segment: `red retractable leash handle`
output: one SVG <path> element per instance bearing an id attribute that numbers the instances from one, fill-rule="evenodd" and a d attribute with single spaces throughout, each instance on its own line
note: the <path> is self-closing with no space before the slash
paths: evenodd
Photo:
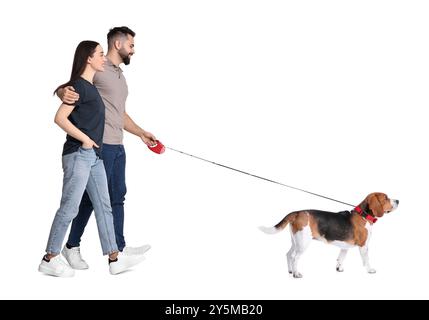
<path id="1" fill-rule="evenodd" d="M 150 150 L 155 153 L 160 154 L 164 153 L 165 151 L 165 146 L 158 140 L 156 140 L 156 144 L 152 146 L 148 146 L 149 150 Z"/>

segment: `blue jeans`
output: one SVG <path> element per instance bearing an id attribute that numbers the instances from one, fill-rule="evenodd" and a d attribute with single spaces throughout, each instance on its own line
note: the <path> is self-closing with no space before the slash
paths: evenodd
<path id="1" fill-rule="evenodd" d="M 126 157 L 125 150 L 123 145 L 115 145 L 103 144 L 102 153 L 103 160 L 106 172 L 112 210 L 114 227 L 117 246 L 120 252 L 122 251 L 126 245 L 123 231 L 124 227 L 124 203 L 126 191 L 125 174 Z M 67 243 L 71 246 L 76 247 L 80 245 L 80 241 L 93 209 L 93 204 L 87 192 L 84 192 L 77 217 L 73 221 L 69 236 Z"/>
<path id="2" fill-rule="evenodd" d="M 59 254 L 68 228 L 72 220 L 77 216 L 79 209 L 79 205 L 85 190 L 94 204 L 96 219 L 103 255 L 109 254 L 118 250 L 114 232 L 112 212 L 110 204 L 106 174 L 102 160 L 98 157 L 93 149 L 88 149 L 80 148 L 77 152 L 65 155 L 62 158 L 64 176 L 61 203 L 53 221 L 47 245 L 46 252 L 50 254 Z"/>

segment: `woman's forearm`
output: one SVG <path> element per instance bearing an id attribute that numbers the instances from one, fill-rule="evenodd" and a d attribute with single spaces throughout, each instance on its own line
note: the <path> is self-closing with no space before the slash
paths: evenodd
<path id="1" fill-rule="evenodd" d="M 84 143 L 88 143 L 91 139 L 74 125 L 73 124 L 68 118 L 70 114 L 74 107 L 73 106 L 69 106 L 62 104 L 64 105 L 61 105 L 56 114 L 54 120 L 57 125 L 64 130 L 67 134 L 80 141 L 84 144 Z"/>

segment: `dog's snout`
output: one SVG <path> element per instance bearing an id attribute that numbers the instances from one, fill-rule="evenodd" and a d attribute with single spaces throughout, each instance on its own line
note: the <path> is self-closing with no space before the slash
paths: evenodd
<path id="1" fill-rule="evenodd" d="M 397 208 L 399 204 L 399 200 L 393 199 L 391 199 L 392 210 L 389 211 L 391 211 Z"/>

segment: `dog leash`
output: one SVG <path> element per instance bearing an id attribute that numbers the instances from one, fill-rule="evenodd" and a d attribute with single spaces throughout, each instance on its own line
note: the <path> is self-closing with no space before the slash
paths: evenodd
<path id="1" fill-rule="evenodd" d="M 171 147 L 165 146 L 165 148 L 190 157 L 203 161 L 231 170 L 247 175 L 263 180 L 269 182 L 285 187 L 299 191 L 316 196 L 322 198 L 339 203 L 353 207 L 357 207 L 355 205 L 348 203 L 329 197 L 316 193 L 306 190 L 289 185 L 273 180 L 266 178 L 234 168 L 209 160 L 175 149 Z M 161 145 L 163 147 L 163 145 L 158 142 L 157 146 Z"/>

